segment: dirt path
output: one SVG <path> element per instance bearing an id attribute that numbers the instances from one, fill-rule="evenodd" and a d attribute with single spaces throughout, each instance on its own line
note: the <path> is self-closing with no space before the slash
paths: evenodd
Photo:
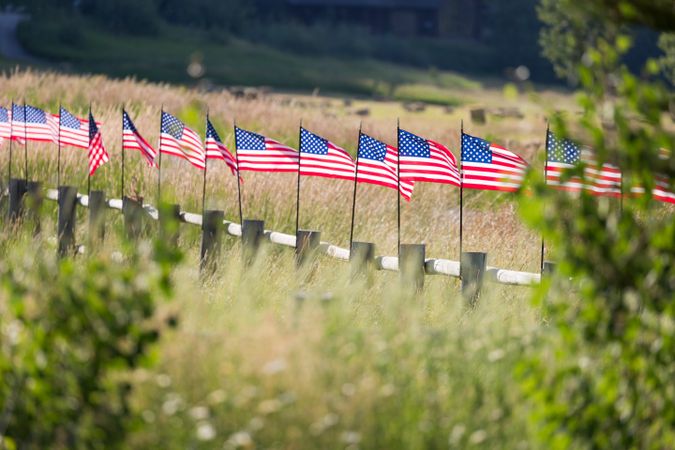
<path id="1" fill-rule="evenodd" d="M 20 44 L 17 38 L 17 28 L 20 22 L 26 19 L 28 16 L 24 14 L 12 12 L 0 12 L 0 55 L 6 59 L 29 62 L 36 62 L 39 60 L 32 56 L 25 51 Z"/>

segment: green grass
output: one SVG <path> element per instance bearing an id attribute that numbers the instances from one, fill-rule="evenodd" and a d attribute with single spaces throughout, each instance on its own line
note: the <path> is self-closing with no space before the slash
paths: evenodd
<path id="1" fill-rule="evenodd" d="M 269 86 L 280 89 L 310 91 L 316 89 L 326 92 L 360 95 L 385 95 L 408 101 L 421 101 L 440 104 L 455 104 L 459 101 L 446 91 L 450 89 L 478 89 L 481 85 L 451 72 L 406 67 L 370 59 L 299 56 L 263 45 L 211 33 L 164 25 L 159 36 L 117 36 L 82 20 L 75 20 L 72 24 L 57 18 L 49 21 L 43 20 L 24 23 L 19 32 L 22 43 L 31 52 L 66 70 L 107 74 L 116 77 L 134 76 L 138 78 L 164 82 L 194 84 L 199 81 L 188 76 L 187 68 L 191 61 L 199 61 L 205 68 L 204 80 L 219 85 Z"/>

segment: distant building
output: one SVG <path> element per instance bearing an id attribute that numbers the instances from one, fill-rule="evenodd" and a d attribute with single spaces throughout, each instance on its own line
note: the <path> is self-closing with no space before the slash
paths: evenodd
<path id="1" fill-rule="evenodd" d="M 479 39 L 481 34 L 479 17 L 482 6 L 482 0 L 286 0 L 291 13 L 308 25 L 319 22 L 343 23 L 361 26 L 376 34 L 392 34 L 400 36 L 440 36 Z"/>

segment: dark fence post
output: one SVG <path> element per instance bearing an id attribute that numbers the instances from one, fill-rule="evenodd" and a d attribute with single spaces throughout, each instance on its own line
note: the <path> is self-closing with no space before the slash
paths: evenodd
<path id="1" fill-rule="evenodd" d="M 320 231 L 298 230 L 296 236 L 296 266 L 300 267 L 314 259 L 320 244 L 321 233 Z"/>
<path id="2" fill-rule="evenodd" d="M 27 181 L 26 186 L 26 193 L 27 191 L 26 199 L 27 207 L 29 214 L 29 218 L 32 223 L 34 236 L 41 232 L 40 216 L 42 205 L 42 187 L 40 182 L 36 181 Z"/>
<path id="3" fill-rule="evenodd" d="M 202 275 L 213 274 L 217 267 L 217 261 L 220 254 L 221 242 L 221 237 L 223 228 L 224 212 L 219 210 L 205 210 L 202 221 L 202 236 L 200 264 L 200 270 Z"/>
<path id="4" fill-rule="evenodd" d="M 484 275 L 486 270 L 487 254 L 482 252 L 464 252 L 461 254 L 460 269 L 460 273 L 462 294 L 471 307 L 475 306 L 479 298 L 482 287 Z"/>
<path id="5" fill-rule="evenodd" d="M 251 265 L 255 260 L 264 237 L 264 221 L 258 220 L 243 220 L 242 229 L 242 253 L 244 264 Z"/>
<path id="6" fill-rule="evenodd" d="M 133 240 L 137 240 L 141 234 L 143 226 L 143 208 L 137 201 L 125 196 L 123 199 L 123 207 L 122 209 L 126 234 L 128 239 Z"/>
<path id="7" fill-rule="evenodd" d="M 351 275 L 352 279 L 369 275 L 373 268 L 375 253 L 375 246 L 373 243 L 361 242 L 353 242 L 350 251 L 350 257 Z"/>
<path id="8" fill-rule="evenodd" d="M 23 198 L 27 190 L 27 182 L 23 179 L 10 179 L 9 186 L 9 200 L 8 217 L 10 221 L 14 221 L 20 218 L 23 214 Z"/>
<path id="9" fill-rule="evenodd" d="M 92 245 L 96 242 L 103 242 L 105 235 L 105 224 L 106 200 L 106 196 L 104 191 L 96 190 L 90 191 L 88 200 L 89 216 L 89 231 L 90 245 Z"/>
<path id="10" fill-rule="evenodd" d="M 542 272 L 542 278 L 548 278 L 552 276 L 555 273 L 556 263 L 549 261 L 544 261 Z"/>
<path id="11" fill-rule="evenodd" d="M 180 233 L 180 206 L 176 204 L 165 204 L 158 208 L 158 215 L 160 234 L 161 239 L 171 244 L 174 248 L 178 246 L 178 242 Z"/>
<path id="12" fill-rule="evenodd" d="M 401 280 L 405 286 L 412 286 L 416 292 L 422 291 L 424 286 L 425 268 L 425 244 L 401 244 L 400 249 L 399 271 Z"/>
<path id="13" fill-rule="evenodd" d="M 77 195 L 77 188 L 72 186 L 58 186 L 58 255 L 62 257 L 73 253 L 75 245 L 75 226 Z"/>

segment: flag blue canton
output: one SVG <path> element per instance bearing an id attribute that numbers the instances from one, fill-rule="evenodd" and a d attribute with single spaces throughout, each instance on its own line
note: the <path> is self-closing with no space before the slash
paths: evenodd
<path id="1" fill-rule="evenodd" d="M 581 152 L 580 148 L 573 142 L 567 139 L 557 139 L 553 134 L 549 132 L 547 138 L 547 160 L 553 162 L 559 162 L 567 164 L 575 164 L 580 160 Z"/>
<path id="2" fill-rule="evenodd" d="M 266 150 L 265 141 L 264 136 L 238 128 L 235 128 L 235 135 L 237 143 L 237 148 L 245 150 Z"/>
<path id="3" fill-rule="evenodd" d="M 89 137 L 90 141 L 94 139 L 94 138 L 98 132 L 98 128 L 91 112 L 89 112 Z"/>
<path id="4" fill-rule="evenodd" d="M 301 141 L 300 152 L 315 154 L 320 155 L 326 155 L 328 152 L 328 141 L 325 139 L 310 132 L 303 128 L 301 128 Z"/>
<path id="5" fill-rule="evenodd" d="M 387 148 L 385 144 L 365 134 L 361 134 L 359 139 L 358 158 L 371 159 L 371 160 L 384 161 L 387 153 Z"/>
<path id="6" fill-rule="evenodd" d="M 29 105 L 23 106 L 18 105 L 14 104 L 12 107 L 12 114 L 13 120 L 17 122 L 36 123 L 47 124 L 46 113 L 40 109 L 34 107 Z"/>
<path id="7" fill-rule="evenodd" d="M 9 118 L 7 109 L 3 107 L 0 107 L 0 122 L 9 122 Z"/>
<path id="8" fill-rule="evenodd" d="M 217 132 L 211 123 L 207 118 L 207 124 L 206 139 L 212 138 L 213 139 L 217 142 L 222 144 L 222 141 L 219 136 Z"/>
<path id="9" fill-rule="evenodd" d="M 161 133 L 167 133 L 179 141 L 182 137 L 184 128 L 184 124 L 179 120 L 175 117 L 169 113 L 163 112 L 162 114 Z"/>
<path id="10" fill-rule="evenodd" d="M 65 108 L 61 107 L 60 110 L 60 123 L 62 127 L 70 128 L 79 130 L 81 125 L 80 120 L 67 111 Z"/>
<path id="11" fill-rule="evenodd" d="M 417 157 L 430 158 L 431 156 L 430 144 L 424 139 L 412 133 L 403 130 L 399 130 L 399 149 L 401 157 Z"/>
<path id="12" fill-rule="evenodd" d="M 490 142 L 484 140 L 479 138 L 464 134 L 462 137 L 462 148 L 461 150 L 463 162 L 485 163 L 492 164 L 492 153 L 490 149 Z"/>
<path id="13" fill-rule="evenodd" d="M 132 133 L 137 133 L 137 130 L 135 126 L 126 112 L 127 111 L 123 111 L 123 130 L 128 130 L 134 132 Z"/>

